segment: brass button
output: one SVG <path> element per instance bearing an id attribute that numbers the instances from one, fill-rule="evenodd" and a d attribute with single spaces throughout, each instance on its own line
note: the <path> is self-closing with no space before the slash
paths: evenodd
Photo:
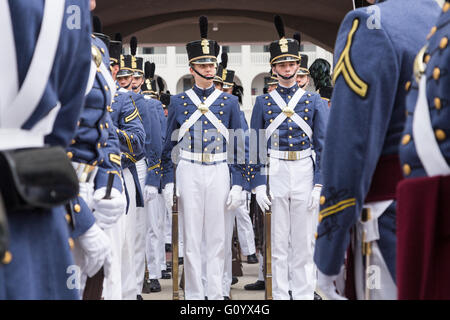
<path id="1" fill-rule="evenodd" d="M 185 111 L 184 114 L 188 114 L 188 111 Z"/>
<path id="2" fill-rule="evenodd" d="M 305 103 L 308 104 L 311 102 L 307 100 L 306 99 Z"/>
<path id="3" fill-rule="evenodd" d="M 205 146 L 204 151 L 207 151 L 207 148 Z"/>
<path id="4" fill-rule="evenodd" d="M 409 90 L 411 86 L 411 81 L 407 81 L 405 85 L 405 90 L 408 91 L 409 91 Z"/>
<path id="5" fill-rule="evenodd" d="M 186 96 L 181 96 L 182 99 L 186 98 L 184 97 Z"/>
<path id="6" fill-rule="evenodd" d="M 109 128 L 109 124 L 107 123 L 105 123 L 105 127 L 108 128 Z"/>
<path id="7" fill-rule="evenodd" d="M 446 139 L 446 135 L 444 131 L 441 129 L 437 129 L 436 131 L 435 129 L 435 134 L 437 139 L 440 141 L 442 141 Z"/>
<path id="8" fill-rule="evenodd" d="M 318 233 L 316 231 L 314 235 L 315 239 L 319 238 L 318 237 Z"/>
<path id="9" fill-rule="evenodd" d="M 222 103 L 219 105 L 223 107 L 224 105 L 224 103 Z"/>
<path id="10" fill-rule="evenodd" d="M 272 123 L 273 121 L 273 119 L 270 119 L 269 122 Z"/>
<path id="11" fill-rule="evenodd" d="M 282 92 L 284 92 L 284 90 L 282 89 L 279 90 Z"/>
<path id="12" fill-rule="evenodd" d="M 270 110 L 269 109 L 268 114 L 272 114 L 272 111 Z"/>
<path id="13" fill-rule="evenodd" d="M 274 146 L 278 146 L 278 143 L 276 142 L 275 141 Z"/>
<path id="14" fill-rule="evenodd" d="M 206 100 L 208 98 L 204 97 L 203 96 L 203 100 Z"/>
<path id="15" fill-rule="evenodd" d="M 320 205 L 324 205 L 326 200 L 325 196 L 321 196 L 320 199 Z"/>
<path id="16" fill-rule="evenodd" d="M 98 150 L 99 149 L 101 148 L 101 144 L 99 142 L 97 145 Z"/>
<path id="17" fill-rule="evenodd" d="M 221 148 L 218 146 L 215 148 L 218 150 Z"/>
<path id="18" fill-rule="evenodd" d="M 71 250 L 74 248 L 74 240 L 71 238 L 68 239 L 69 246 Z"/>
<path id="19" fill-rule="evenodd" d="M 187 103 L 183 103 L 184 106 L 187 106 Z"/>
<path id="20" fill-rule="evenodd" d="M 272 104 L 269 102 L 266 104 L 269 106 Z"/>
<path id="21" fill-rule="evenodd" d="M 220 136 L 219 138 L 218 136 L 217 141 L 221 141 Z"/>
<path id="22" fill-rule="evenodd" d="M 288 127 L 290 128 L 288 129 L 292 131 L 294 129 L 292 127 Z"/>
<path id="23" fill-rule="evenodd" d="M 288 122 L 291 123 L 292 121 L 292 119 L 288 119 Z"/>
<path id="24" fill-rule="evenodd" d="M 434 100 L 434 105 L 436 109 L 440 110 L 442 106 L 441 101 L 441 99 L 437 97 L 435 97 Z"/>
<path id="25" fill-rule="evenodd" d="M 447 37 L 443 37 L 440 42 L 440 49 L 445 49 L 447 47 L 448 43 L 448 39 Z"/>
<path id="26" fill-rule="evenodd" d="M 430 54 L 426 54 L 424 58 L 424 63 L 426 63 L 427 64 L 431 58 Z"/>
<path id="27" fill-rule="evenodd" d="M 71 218 L 70 214 L 66 214 L 65 217 L 65 218 L 67 222 L 67 223 L 71 223 Z"/>
<path id="28" fill-rule="evenodd" d="M 99 126 L 102 131 L 103 129 L 103 125 L 101 123 L 100 126 Z"/>
<path id="29" fill-rule="evenodd" d="M 312 95 L 308 93 L 307 96 L 308 97 L 310 97 Z"/>
<path id="30" fill-rule="evenodd" d="M 2 264 L 9 264 L 12 260 L 12 255 L 10 251 L 6 251 L 4 256 L 2 260 Z"/>
<path id="31" fill-rule="evenodd" d="M 107 142 L 105 142 L 104 145 L 105 148 L 107 146 Z"/>
<path id="32" fill-rule="evenodd" d="M 266 96 L 265 95 L 265 99 L 268 99 L 270 97 Z"/>
<path id="33" fill-rule="evenodd" d="M 73 153 L 71 152 L 67 152 L 67 155 L 69 159 L 72 159 L 73 157 Z"/>
<path id="34" fill-rule="evenodd" d="M 409 176 L 411 172 L 411 168 L 409 164 L 404 164 L 403 167 L 403 171 L 404 175 L 408 176 L 408 174 Z"/>
<path id="35" fill-rule="evenodd" d="M 222 111 L 220 111 L 219 114 L 222 115 L 225 113 Z"/>
<path id="36" fill-rule="evenodd" d="M 106 84 L 104 87 L 106 91 L 109 91 L 109 88 Z"/>
<path id="37" fill-rule="evenodd" d="M 204 124 L 208 124 L 208 120 L 207 122 L 205 119 Z"/>
<path id="38" fill-rule="evenodd" d="M 304 119 L 306 122 L 309 118 L 305 116 Z"/>
<path id="39" fill-rule="evenodd" d="M 287 137 L 290 139 L 292 139 L 292 136 L 290 135 Z"/>
<path id="40" fill-rule="evenodd" d="M 81 211 L 81 206 L 79 204 L 75 204 L 73 209 L 74 209 L 75 212 L 78 213 Z"/>
<path id="41" fill-rule="evenodd" d="M 202 140 L 205 142 L 209 141 L 205 138 Z"/>
<path id="42" fill-rule="evenodd" d="M 292 142 L 291 144 L 289 144 L 290 147 L 294 147 L 293 146 Z"/>
<path id="43" fill-rule="evenodd" d="M 411 140 L 411 135 L 409 134 L 405 134 L 402 139 L 402 144 L 404 145 L 408 144 Z"/>
<path id="44" fill-rule="evenodd" d="M 303 111 L 308 112 L 309 112 L 309 108 L 308 110 L 307 108 Z"/>
<path id="45" fill-rule="evenodd" d="M 206 129 L 203 131 L 206 133 L 209 131 Z"/>
<path id="46" fill-rule="evenodd" d="M 121 131 L 118 129 L 116 129 L 116 133 L 119 133 Z"/>
<path id="47" fill-rule="evenodd" d="M 75 144 L 76 142 L 75 138 L 74 140 L 73 138 L 71 141 L 71 144 Z"/>
<path id="48" fill-rule="evenodd" d="M 302 133 L 302 137 L 306 137 L 306 134 L 304 133 Z"/>
<path id="49" fill-rule="evenodd" d="M 303 140 L 301 144 L 304 145 L 307 143 L 304 141 Z"/>
<path id="50" fill-rule="evenodd" d="M 289 99 L 293 98 L 289 95 L 288 98 Z"/>
<path id="51" fill-rule="evenodd" d="M 435 67 L 433 71 L 433 76 L 434 80 L 438 80 L 440 76 L 440 69 L 437 67 Z"/>

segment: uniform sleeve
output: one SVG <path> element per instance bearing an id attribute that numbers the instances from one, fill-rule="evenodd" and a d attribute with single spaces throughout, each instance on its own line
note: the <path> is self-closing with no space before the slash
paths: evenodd
<path id="1" fill-rule="evenodd" d="M 266 144 L 260 141 L 260 137 L 265 139 L 265 135 L 261 134 L 265 131 L 264 123 L 263 110 L 263 105 L 259 96 L 256 100 L 252 113 L 251 121 L 250 125 L 251 129 L 250 142 L 250 146 L 255 146 L 249 149 L 249 163 L 251 172 L 250 179 L 250 186 L 252 190 L 261 185 L 266 184 L 266 175 L 261 174 L 261 170 L 265 167 L 263 162 L 266 160 L 260 158 L 260 151 L 261 143 L 264 145 Z M 263 154 L 267 154 L 266 150 L 262 150 Z"/>
<path id="2" fill-rule="evenodd" d="M 242 127 L 241 119 L 241 115 L 239 105 L 237 97 L 233 97 L 233 100 L 230 101 L 231 105 L 231 109 L 230 128 L 235 132 L 239 132 L 243 134 L 241 135 L 237 134 L 233 136 L 234 140 L 234 147 L 233 154 L 234 152 L 233 162 L 230 166 L 230 168 L 232 179 L 232 185 L 237 185 L 246 188 L 247 181 L 246 180 L 246 172 L 245 149 L 245 140 L 244 131 Z"/>
<path id="3" fill-rule="evenodd" d="M 73 224 L 73 228 L 71 231 L 71 236 L 74 240 L 86 232 L 86 231 L 92 227 L 96 220 L 92 212 L 87 205 L 83 199 L 83 198 L 78 196 L 74 199 L 70 201 L 70 207 L 71 217 Z"/>
<path id="4" fill-rule="evenodd" d="M 316 96 L 315 107 L 316 105 L 313 123 L 313 148 L 316 155 L 315 159 L 314 176 L 314 184 L 318 184 L 322 185 L 321 165 L 321 161 L 325 136 L 329 113 L 328 103 L 318 95 Z"/>
<path id="5" fill-rule="evenodd" d="M 161 155 L 162 149 L 161 128 L 157 105 L 152 104 L 148 101 L 146 101 L 148 105 L 147 111 L 149 119 L 148 124 L 145 129 L 150 131 L 149 137 L 149 141 L 146 141 L 146 155 L 148 163 L 148 166 L 145 184 L 153 186 L 159 189 L 161 176 L 160 174 L 161 168 Z"/>
<path id="6" fill-rule="evenodd" d="M 381 153 L 394 104 L 399 76 L 399 68 L 396 54 L 390 39 L 383 28 L 370 30 L 366 25 L 368 16 L 364 10 L 356 10 L 348 14 L 341 25 L 336 41 L 334 78 L 335 84 L 324 146 L 320 161 L 323 185 L 315 254 L 314 259 L 320 271 L 328 275 L 334 275 L 339 273 L 349 241 L 350 229 L 360 216 L 364 199 L 369 189 L 372 176 Z"/>
<path id="7" fill-rule="evenodd" d="M 102 148 L 104 155 L 104 161 L 99 165 L 99 169 L 95 181 L 95 187 L 96 189 L 107 186 L 108 176 L 110 174 L 114 174 L 113 187 L 122 192 L 122 174 L 120 150 L 120 143 L 117 135 L 115 126 L 114 126 L 108 111 L 107 113 L 105 121 L 108 125 L 106 130 L 108 130 L 108 136 L 107 143 L 106 147 Z"/>
<path id="8" fill-rule="evenodd" d="M 138 110 L 135 106 L 131 97 L 125 94 L 124 94 L 119 103 L 121 103 L 118 124 L 118 128 L 115 129 L 120 143 L 120 150 L 122 153 L 122 167 L 128 167 L 130 162 L 136 163 L 135 156 L 143 152 L 145 145 L 145 132 L 143 123 Z"/>
<path id="9" fill-rule="evenodd" d="M 176 138 L 171 139 L 173 132 L 180 128 L 176 119 L 176 99 L 172 98 L 170 103 L 168 107 L 168 113 L 167 128 L 162 153 L 162 161 L 161 168 L 162 174 L 161 187 L 164 188 L 167 183 L 174 182 L 174 169 L 172 159 L 172 151 L 177 142 Z"/>

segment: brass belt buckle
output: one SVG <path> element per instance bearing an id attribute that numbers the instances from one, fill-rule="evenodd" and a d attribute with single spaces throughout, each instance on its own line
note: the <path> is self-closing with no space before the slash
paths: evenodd
<path id="1" fill-rule="evenodd" d="M 297 152 L 295 151 L 288 151 L 288 160 L 298 160 Z"/>
<path id="2" fill-rule="evenodd" d="M 214 155 L 207 153 L 202 153 L 202 162 L 212 162 L 212 156 Z"/>

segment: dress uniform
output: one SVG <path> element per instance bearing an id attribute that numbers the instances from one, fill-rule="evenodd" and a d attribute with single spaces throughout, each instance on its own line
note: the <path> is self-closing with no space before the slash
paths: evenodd
<path id="1" fill-rule="evenodd" d="M 88 83 L 85 105 L 78 122 L 78 126 L 75 136 L 67 149 L 67 153 L 78 176 L 80 185 L 80 195 L 72 203 L 73 209 L 76 213 L 73 218 L 75 227 L 75 233 L 79 233 L 77 226 L 86 224 L 80 218 L 94 214 L 96 223 L 84 234 L 79 237 L 75 242 L 74 254 L 76 263 L 82 267 L 82 282 L 81 286 L 83 289 L 85 277 L 95 275 L 86 271 L 95 259 L 112 252 L 108 237 L 100 228 L 105 229 L 111 228 L 125 211 L 126 201 L 122 185 L 119 143 L 107 106 L 111 104 L 115 89 L 115 84 L 108 68 L 110 62 L 108 53 L 109 37 L 100 33 L 93 33 L 92 38 L 92 54 L 91 71 L 94 78 L 92 83 Z M 120 271 L 119 259 L 105 262 L 105 275 L 106 279 L 113 277 L 110 271 L 117 275 Z M 107 188 L 108 174 L 112 174 L 114 178 L 111 185 L 110 199 L 103 199 Z M 100 243 L 105 242 L 108 246 L 104 249 L 99 245 L 93 244 L 94 240 Z M 100 31 L 95 28 L 96 23 L 94 19 L 94 31 Z M 111 261 L 115 264 L 110 267 Z M 77 212 L 79 207 L 82 212 Z"/>
<path id="2" fill-rule="evenodd" d="M 448 137 L 450 133 L 449 92 L 449 73 L 450 51 L 448 45 L 450 34 L 450 3 L 446 0 L 441 14 L 428 36 L 428 42 L 416 57 L 414 65 L 414 76 L 408 85 L 407 108 L 407 119 L 399 150 L 400 159 L 405 179 L 397 186 L 398 215 L 397 220 L 397 279 L 399 299 L 450 299 L 450 283 L 448 273 L 450 266 L 450 249 L 448 237 L 450 226 L 448 216 L 449 208 L 449 199 L 450 151 Z"/>
<path id="3" fill-rule="evenodd" d="M 398 146 L 404 125 L 406 92 L 404 88 L 409 79 L 415 54 L 424 45 L 426 33 L 436 19 L 439 10 L 436 2 L 431 0 L 410 1 L 398 0 L 384 2 L 377 5 L 382 18 L 379 26 L 369 28 L 366 22 L 371 20 L 370 9 L 358 9 L 348 13 L 341 25 L 336 42 L 335 68 L 333 74 L 335 84 L 323 156 L 322 169 L 324 187 L 322 192 L 314 260 L 319 270 L 318 286 L 327 297 L 339 298 L 332 283 L 344 264 L 345 253 L 351 241 L 354 250 L 347 255 L 354 256 L 355 275 L 348 275 L 346 280 L 354 280 L 357 299 L 393 299 L 397 298 L 395 282 L 396 230 L 395 187 L 402 177 L 398 155 Z M 346 287 L 346 296 L 352 298 L 352 293 Z M 349 231 L 356 225 L 353 235 Z"/>
<path id="4" fill-rule="evenodd" d="M 40 148 L 45 145 L 67 147 L 72 139 L 83 104 L 91 60 L 90 17 L 88 1 L 15 1 L 0 1 L 0 10 L 1 38 L 6 40 L 2 46 L 1 57 L 5 78 L 0 106 L 0 150 L 7 150 L 34 147 Z M 31 209 L 16 211 L 7 211 L 9 230 L 9 247 L 5 255 L 0 258 L 0 299 L 79 299 L 78 285 L 68 286 L 71 268 L 74 264 L 71 248 L 73 240 L 69 238 L 69 231 L 63 208 L 58 206 L 50 209 Z M 76 4 L 80 10 L 80 29 L 70 29 L 65 26 L 71 15 L 67 9 Z"/>
<path id="5" fill-rule="evenodd" d="M 289 299 L 288 266 L 288 254 L 292 249 L 292 291 L 293 299 L 314 299 L 315 278 L 313 272 L 308 266 L 312 265 L 311 230 L 314 207 L 318 205 L 318 201 L 321 185 L 320 165 L 322 148 L 328 114 L 328 110 L 318 94 L 306 92 L 297 85 L 295 78 L 297 69 L 293 75 L 278 75 L 279 86 L 271 92 L 257 97 L 251 119 L 251 128 L 256 131 L 263 130 L 265 135 L 259 138 L 267 141 L 267 150 L 261 151 L 255 165 L 254 155 L 250 152 L 251 174 L 251 188 L 256 194 L 256 200 L 262 209 L 268 209 L 270 202 L 267 196 L 266 183 L 265 164 L 261 154 L 269 154 L 269 176 L 270 190 L 273 194 L 271 219 L 273 294 L 274 299 Z M 298 66 L 300 62 L 298 40 L 285 38 L 283 25 L 280 16 L 275 16 L 275 23 L 281 39 L 270 43 L 271 64 L 275 74 L 278 63 L 293 62 Z M 282 87 L 282 80 L 291 83 L 291 87 Z M 316 154 L 315 164 L 312 158 L 312 146 Z M 291 240 L 291 249 L 288 248 Z"/>
<path id="6" fill-rule="evenodd" d="M 222 277 L 224 265 L 225 228 L 224 223 L 226 206 L 235 206 L 239 205 L 243 182 L 242 176 L 245 165 L 236 164 L 236 156 L 232 147 L 227 149 L 231 143 L 229 139 L 235 140 L 229 133 L 229 129 L 237 130 L 241 128 L 237 98 L 214 88 L 212 81 L 216 72 L 215 68 L 219 47 L 216 41 L 207 39 L 207 17 L 200 17 L 201 40 L 189 42 L 186 46 L 191 69 L 196 75 L 198 83 L 192 89 L 172 97 L 169 108 L 168 125 L 162 159 L 164 195 L 167 207 L 171 208 L 173 197 L 174 166 L 172 161 L 179 156 L 180 160 L 177 165 L 176 173 L 177 193 L 179 193 L 180 214 L 183 218 L 185 289 L 185 299 L 192 299 L 222 299 Z M 203 290 L 202 277 L 202 256 L 206 256 L 207 289 Z M 230 192 L 230 169 L 234 186 Z M 204 235 L 206 248 L 202 249 L 202 239 Z M 205 74 L 201 74 L 200 68 L 206 69 Z M 226 164 L 227 158 L 231 161 L 230 165 Z M 209 87 L 199 87 L 200 83 L 204 85 Z M 214 69 L 210 67 L 214 63 Z"/>

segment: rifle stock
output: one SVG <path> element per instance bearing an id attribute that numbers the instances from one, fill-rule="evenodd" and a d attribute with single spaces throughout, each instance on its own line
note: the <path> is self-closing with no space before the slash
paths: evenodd
<path id="1" fill-rule="evenodd" d="M 269 209 L 265 210 L 264 219 L 264 245 L 265 249 L 264 262 L 265 289 L 265 300 L 273 300 L 272 293 L 272 274 L 271 251 L 271 206 L 269 206 Z M 268 161 L 267 166 L 267 180 L 266 184 L 267 196 L 269 199 L 269 201 L 272 201 L 270 194 L 269 174 L 270 158 L 271 157 L 267 157 Z"/>
<path id="2" fill-rule="evenodd" d="M 179 293 L 178 276 L 179 272 L 178 263 L 179 255 L 178 251 L 179 247 L 178 226 L 178 201 L 176 191 L 176 167 L 174 164 L 174 187 L 173 194 L 172 217 L 172 274 L 173 296 L 173 300 L 179 300 Z"/>

